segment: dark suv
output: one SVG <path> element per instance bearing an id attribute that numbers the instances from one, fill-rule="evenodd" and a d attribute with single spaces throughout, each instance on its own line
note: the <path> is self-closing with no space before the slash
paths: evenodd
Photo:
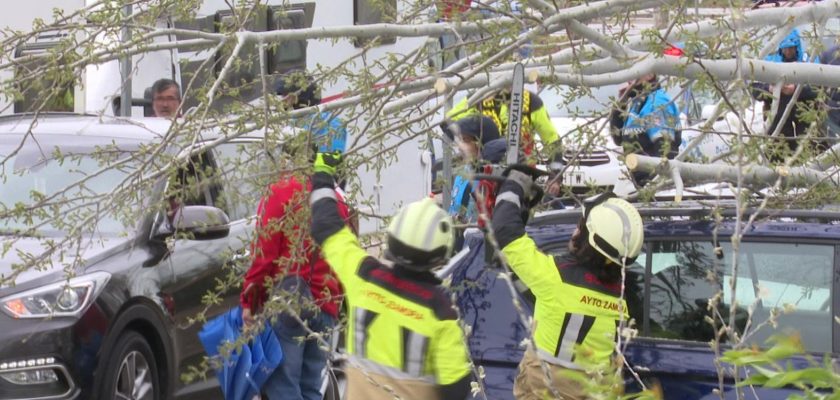
<path id="1" fill-rule="evenodd" d="M 253 184 L 237 170 L 218 168 L 223 165 L 245 165 L 259 160 L 240 160 L 242 147 L 263 146 L 262 137 L 246 135 L 229 143 L 198 151 L 182 169 L 156 177 L 148 193 L 136 194 L 136 203 L 121 204 L 130 210 L 118 216 L 99 211 L 99 221 L 72 221 L 62 229 L 36 213 L 29 221 L 6 219 L 1 223 L 4 247 L 0 273 L 5 279 L 19 272 L 13 285 L 0 286 L 0 399 L 107 399 L 222 398 L 214 378 L 185 384 L 180 377 L 202 361 L 204 353 L 196 334 L 202 325 L 189 320 L 205 308 L 209 318 L 237 304 L 239 287 L 218 288 L 219 282 L 247 267 L 247 246 L 254 225 L 246 218 L 253 215 L 264 186 Z M 0 120 L 0 156 L 4 161 L 4 177 L 0 192 L 0 211 L 32 202 L 32 193 L 61 195 L 68 203 L 48 209 L 52 213 L 64 213 L 66 207 L 92 207 L 87 200 L 113 192 L 136 166 L 128 165 L 102 170 L 102 162 L 87 155 L 104 150 L 127 154 L 160 141 L 170 124 L 165 119 L 125 120 L 96 116 L 42 115 L 34 126 L 30 117 L 13 116 Z M 171 214 L 159 210 L 165 187 L 176 182 L 199 188 L 179 199 Z M 63 259 L 56 254 L 38 270 L 16 271 L 25 258 L 42 256 L 53 246 L 62 246 Z M 206 292 L 221 292 L 220 301 L 208 307 L 202 303 Z M 87 179 L 76 194 L 60 193 L 68 184 Z M 67 241 L 67 226 L 78 227 L 80 239 Z M 219 135 L 208 133 L 195 143 L 199 148 Z M 143 176 L 154 176 L 156 163 L 149 163 Z M 193 236 L 173 236 L 173 229 Z M 198 173 L 214 169 L 225 172 L 217 174 Z M 64 156 L 54 156 L 57 148 Z M 126 215 L 137 217 L 126 221 Z"/>
<path id="2" fill-rule="evenodd" d="M 740 267 L 736 278 L 731 275 L 733 253 L 730 238 L 735 227 L 734 208 L 722 208 L 723 221 L 717 225 L 711 218 L 712 208 L 688 201 L 677 208 L 667 203 L 639 207 L 645 222 L 646 242 L 643 252 L 626 273 L 626 295 L 630 316 L 635 320 L 639 335 L 628 344 L 625 356 L 634 371 L 646 382 L 660 384 L 667 399 L 704 399 L 721 398 L 712 391 L 720 386 L 710 343 L 715 331 L 706 321 L 708 301 L 723 288 L 719 312 L 727 320 L 732 300 L 730 281 L 737 279 L 735 322 L 741 329 L 746 325 L 748 307 L 755 307 L 746 343 L 761 345 L 774 333 L 799 333 L 806 349 L 818 357 L 840 351 L 840 333 L 833 317 L 840 304 L 833 294 L 840 285 L 840 210 L 773 210 L 763 212 L 745 236 L 738 253 Z M 466 324 L 472 326 L 468 341 L 473 361 L 485 368 L 488 399 L 512 399 L 512 387 L 523 352 L 522 344 L 528 333 L 512 302 L 510 286 L 500 276 L 501 268 L 495 263 L 487 263 L 484 236 L 474 233 L 465 241 L 468 248 L 447 271 L 458 294 L 458 305 Z M 529 225 L 529 232 L 543 251 L 553 254 L 567 253 L 567 243 L 580 216 L 579 208 L 548 213 L 534 218 Z M 744 389 L 745 398 L 777 399 L 788 398 L 793 389 Z M 514 278 L 513 283 L 529 314 L 533 311 L 533 299 L 525 287 Z M 725 375 L 723 382 L 723 398 L 735 398 L 734 378 Z M 777 319 L 777 328 L 761 322 L 768 320 L 773 309 L 786 309 Z M 627 372 L 627 391 L 639 390 Z M 808 365 L 803 358 L 790 360 L 796 367 Z"/>

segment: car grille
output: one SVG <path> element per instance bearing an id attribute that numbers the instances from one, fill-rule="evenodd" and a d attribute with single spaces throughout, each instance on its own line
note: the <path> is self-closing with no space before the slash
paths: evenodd
<path id="1" fill-rule="evenodd" d="M 571 164 L 583 166 L 594 166 L 608 164 L 610 159 L 606 151 L 601 151 L 583 152 L 579 154 L 577 150 L 565 150 L 563 157 L 564 161 L 567 165 Z"/>

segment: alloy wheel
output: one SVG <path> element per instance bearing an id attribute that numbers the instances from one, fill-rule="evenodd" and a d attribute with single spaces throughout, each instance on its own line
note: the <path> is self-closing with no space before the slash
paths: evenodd
<path id="1" fill-rule="evenodd" d="M 152 376 L 147 359 L 138 351 L 131 351 L 125 356 L 120 364 L 119 371 L 117 377 L 116 391 L 114 395 L 114 399 L 125 400 L 154 400 L 154 394 Z"/>

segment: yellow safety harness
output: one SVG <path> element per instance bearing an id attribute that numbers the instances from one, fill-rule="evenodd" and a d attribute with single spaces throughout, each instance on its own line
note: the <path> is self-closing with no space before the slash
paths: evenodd
<path id="1" fill-rule="evenodd" d="M 533 137 L 531 133 L 530 111 L 530 92 L 524 90 L 523 94 L 522 127 L 521 125 L 522 144 L 522 148 L 526 155 L 530 155 L 534 145 Z M 507 120 L 503 121 L 501 109 L 507 105 L 503 104 L 497 104 L 495 98 L 491 98 L 483 100 L 481 110 L 483 115 L 492 119 L 499 128 L 502 135 L 507 135 Z"/>
<path id="2" fill-rule="evenodd" d="M 482 101 L 482 114 L 492 119 L 500 129 L 500 131 L 503 135 L 507 133 L 507 121 L 502 122 L 501 113 L 501 107 L 506 105 L 500 104 L 498 108 L 494 97 Z M 526 91 L 523 94 L 523 106 L 522 127 L 522 131 L 527 132 L 530 130 L 530 92 Z"/>

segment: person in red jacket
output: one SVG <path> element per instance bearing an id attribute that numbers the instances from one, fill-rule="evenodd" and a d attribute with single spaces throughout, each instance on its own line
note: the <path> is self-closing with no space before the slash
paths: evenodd
<path id="1" fill-rule="evenodd" d="M 240 298 L 245 324 L 250 323 L 268 299 L 268 288 L 281 295 L 294 312 L 281 312 L 273 326 L 282 347 L 284 360 L 261 389 L 270 400 L 304 400 L 321 399 L 322 372 L 326 364 L 326 355 L 319 347 L 318 340 L 310 336 L 310 332 L 328 332 L 335 326 L 342 294 L 339 282 L 326 262 L 321 258 L 319 249 L 311 240 L 308 227 L 309 214 L 308 195 L 312 188 L 307 178 L 303 180 L 287 174 L 271 185 L 268 195 L 262 199 L 259 206 L 255 240 L 252 250 L 252 264 L 245 277 Z M 324 140 L 325 132 L 313 132 L 314 141 L 320 143 L 318 151 L 344 151 L 344 140 Z M 350 213 L 343 200 L 339 202 L 339 213 L 346 221 Z"/>

